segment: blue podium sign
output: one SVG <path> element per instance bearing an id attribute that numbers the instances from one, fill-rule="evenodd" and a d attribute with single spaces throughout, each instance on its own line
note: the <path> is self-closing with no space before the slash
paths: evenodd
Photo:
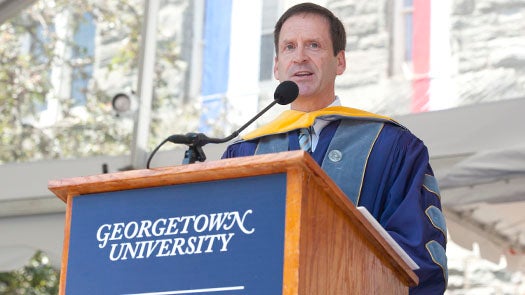
<path id="1" fill-rule="evenodd" d="M 72 199 L 70 234 L 66 280 L 66 294 L 268 294 L 281 294 L 283 282 L 284 236 L 286 189 L 286 173 L 260 176 L 120 191 L 77 196 Z"/>

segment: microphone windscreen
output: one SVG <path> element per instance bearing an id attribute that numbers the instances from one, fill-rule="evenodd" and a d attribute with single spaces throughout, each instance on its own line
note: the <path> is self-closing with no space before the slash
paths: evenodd
<path id="1" fill-rule="evenodd" d="M 285 105 L 289 104 L 295 100 L 298 96 L 299 92 L 299 89 L 296 83 L 292 81 L 284 81 L 278 85 L 274 93 L 274 99 L 277 103 L 281 105 Z"/>

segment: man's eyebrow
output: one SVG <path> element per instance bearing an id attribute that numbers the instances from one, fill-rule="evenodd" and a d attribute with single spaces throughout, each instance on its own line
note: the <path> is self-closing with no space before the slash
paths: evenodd
<path id="1" fill-rule="evenodd" d="M 282 39 L 281 38 L 280 43 L 294 43 L 296 42 L 292 40 L 294 39 Z"/>
<path id="2" fill-rule="evenodd" d="M 304 42 L 315 42 L 322 43 L 323 41 L 323 39 L 322 38 L 314 37 L 312 38 L 303 38 Z M 284 44 L 291 43 L 298 43 L 294 40 L 296 39 L 283 39 L 278 42 Z"/>

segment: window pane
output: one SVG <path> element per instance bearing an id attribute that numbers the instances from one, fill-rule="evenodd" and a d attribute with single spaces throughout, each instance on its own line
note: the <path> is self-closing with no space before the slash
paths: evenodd
<path id="1" fill-rule="evenodd" d="M 405 14 L 404 15 L 404 60 L 407 62 L 413 61 L 412 60 L 413 36 L 413 17 L 412 13 L 407 13 Z"/>
<path id="2" fill-rule="evenodd" d="M 266 34 L 261 37 L 261 53 L 260 76 L 259 80 L 261 81 L 273 79 L 273 69 L 274 51 L 273 34 Z"/>
<path id="3" fill-rule="evenodd" d="M 87 102 L 88 83 L 93 74 L 93 68 L 92 63 L 94 55 L 95 43 L 95 36 L 96 26 L 91 13 L 84 13 L 81 17 L 80 21 L 74 31 L 72 54 L 72 76 L 71 97 L 75 106 L 84 106 Z"/>
<path id="4" fill-rule="evenodd" d="M 266 81 L 274 79 L 273 78 L 274 45 L 273 34 L 274 27 L 277 20 L 279 16 L 279 4 L 277 0 L 264 0 L 263 2 L 261 42 L 260 55 L 259 81 Z"/>

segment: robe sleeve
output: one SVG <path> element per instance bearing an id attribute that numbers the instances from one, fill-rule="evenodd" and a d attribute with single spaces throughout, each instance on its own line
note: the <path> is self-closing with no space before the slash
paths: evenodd
<path id="1" fill-rule="evenodd" d="M 446 290 L 448 275 L 446 252 L 445 254 L 447 235 L 445 220 L 442 212 L 440 196 L 438 186 L 429 163 L 428 151 L 423 142 L 404 129 L 396 139 L 397 143 L 390 153 L 391 164 L 385 177 L 386 185 L 383 192 L 387 195 L 382 197 L 383 202 L 381 206 L 380 215 L 376 217 L 390 234 L 411 257 L 419 265 L 420 269 L 415 271 L 419 278 L 420 284 L 416 287 L 410 289 L 410 294 L 443 294 Z"/>

